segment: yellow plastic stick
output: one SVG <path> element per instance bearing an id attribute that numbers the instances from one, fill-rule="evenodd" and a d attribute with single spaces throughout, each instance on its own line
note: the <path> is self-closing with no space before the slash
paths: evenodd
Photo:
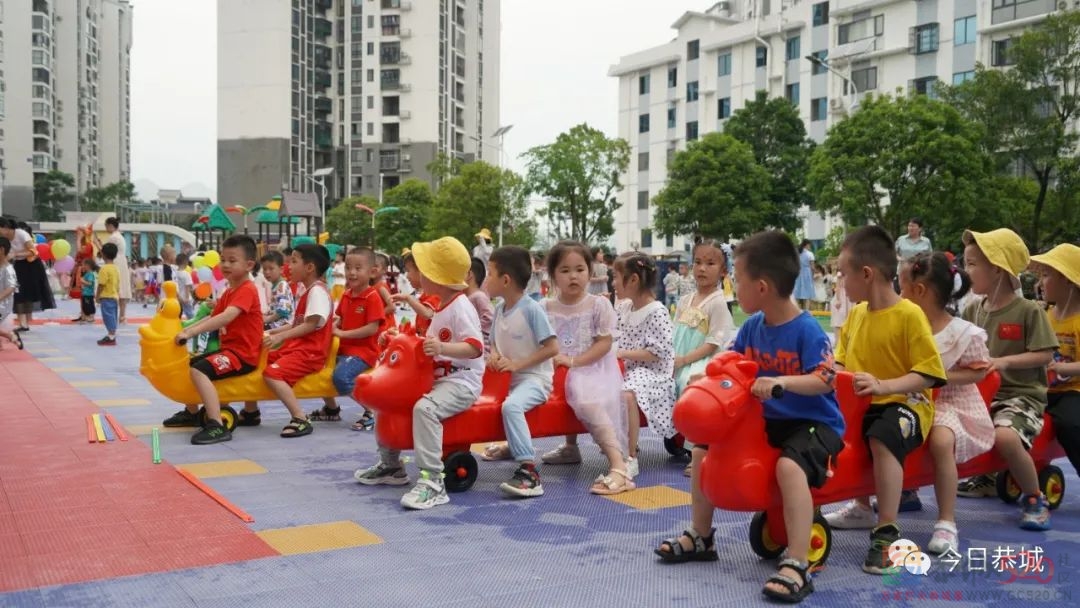
<path id="1" fill-rule="evenodd" d="M 100 414 L 94 414 L 93 419 L 95 430 L 97 438 L 97 441 L 102 443 L 106 442 L 106 439 L 102 425 Z"/>

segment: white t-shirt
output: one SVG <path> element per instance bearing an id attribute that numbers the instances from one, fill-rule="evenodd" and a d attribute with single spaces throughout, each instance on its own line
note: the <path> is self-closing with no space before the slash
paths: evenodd
<path id="1" fill-rule="evenodd" d="M 173 279 L 177 286 L 178 290 L 178 297 L 181 302 L 188 303 L 192 301 L 192 293 L 194 284 L 189 271 L 188 272 L 174 268 L 173 275 Z"/>
<path id="2" fill-rule="evenodd" d="M 332 270 L 332 286 L 346 286 L 345 266 L 345 262 L 334 262 Z"/>
<path id="3" fill-rule="evenodd" d="M 436 383 L 444 381 L 458 383 L 472 390 L 478 398 L 482 388 L 482 380 L 485 368 L 483 339 L 479 317 L 475 308 L 462 291 L 455 295 L 437 311 L 436 311 L 426 335 L 436 338 L 444 343 L 455 343 L 466 342 L 476 347 L 480 353 L 476 358 L 462 359 L 439 356 L 435 357 Z"/>
<path id="4" fill-rule="evenodd" d="M 510 310 L 504 310 L 505 302 L 500 302 L 496 305 L 492 329 L 492 342 L 500 355 L 516 361 L 521 361 L 531 356 L 540 349 L 543 341 L 556 336 L 546 313 L 539 303 L 523 295 Z M 527 378 L 537 379 L 546 390 L 551 391 L 554 370 L 552 360 L 548 359 L 535 366 L 514 372 L 512 379 L 513 386 Z"/>
<path id="5" fill-rule="evenodd" d="M 325 284 L 316 281 L 310 288 L 306 288 L 301 284 L 298 288 L 296 298 L 298 303 L 305 293 L 310 289 L 310 293 L 307 299 L 304 320 L 314 317 L 320 318 L 316 328 L 322 328 L 331 317 L 332 311 L 332 303 L 330 295 L 326 288 Z M 301 321 L 294 321 L 296 325 Z"/>

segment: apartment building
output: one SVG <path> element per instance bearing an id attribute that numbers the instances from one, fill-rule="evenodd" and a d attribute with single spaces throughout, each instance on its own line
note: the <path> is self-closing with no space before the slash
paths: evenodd
<path id="1" fill-rule="evenodd" d="M 492 136 L 499 124 L 499 0 L 218 0 L 218 196 L 225 204 L 259 204 L 284 190 L 317 193 L 324 182 L 327 202 L 354 195 L 376 195 L 411 177 L 433 182 L 426 168 L 440 153 L 466 160 L 481 158 L 496 161 L 498 143 Z"/>
<path id="2" fill-rule="evenodd" d="M 77 192 L 130 178 L 130 57 L 132 42 L 132 5 L 126 0 L 0 0 L 0 189 L 3 214 L 32 218 L 34 178 L 56 168 L 76 177 Z"/>
<path id="3" fill-rule="evenodd" d="M 672 25 L 678 35 L 666 44 L 623 57 L 608 73 L 619 80 L 619 135 L 629 142 L 633 152 L 616 220 L 615 247 L 619 250 L 637 248 L 657 254 L 691 250 L 688 238 L 653 236 L 652 199 L 666 184 L 667 165 L 675 151 L 708 132 L 722 131 L 727 118 L 763 90 L 773 97 L 784 96 L 797 106 L 810 136 L 820 143 L 831 125 L 857 110 L 858 100 L 870 91 L 877 94 L 903 92 L 933 94 L 935 82 L 959 83 L 973 76 L 976 63 L 992 66 L 1007 66 L 1010 40 L 1055 11 L 1074 8 L 1075 0 L 751 0 L 717 2 L 703 12 L 688 11 Z M 803 231 L 808 239 L 824 239 L 835 220 L 804 208 Z"/>

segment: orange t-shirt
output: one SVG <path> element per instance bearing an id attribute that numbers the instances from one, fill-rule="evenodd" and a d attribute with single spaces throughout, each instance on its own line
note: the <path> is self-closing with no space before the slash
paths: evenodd
<path id="1" fill-rule="evenodd" d="M 227 288 L 217 301 L 213 310 L 214 315 L 220 314 L 230 307 L 237 307 L 242 311 L 239 316 L 219 331 L 221 350 L 232 350 L 245 364 L 258 365 L 262 347 L 263 331 L 263 317 L 258 290 L 253 281 L 247 280 L 236 288 Z"/>
<path id="2" fill-rule="evenodd" d="M 336 315 L 341 318 L 340 329 L 345 330 L 353 330 L 361 328 L 375 321 L 385 323 L 384 305 L 381 297 L 374 287 L 370 287 L 355 295 L 351 289 L 344 292 L 337 306 Z M 378 332 L 365 338 L 344 338 L 340 340 L 338 351 L 340 355 L 354 356 L 363 360 L 369 367 L 373 366 L 378 356 Z"/>

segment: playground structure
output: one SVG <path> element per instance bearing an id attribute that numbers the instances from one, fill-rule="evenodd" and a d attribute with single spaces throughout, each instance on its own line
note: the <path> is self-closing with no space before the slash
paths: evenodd
<path id="1" fill-rule="evenodd" d="M 192 247 L 197 246 L 196 235 L 189 231 L 167 223 L 121 223 L 121 231 L 124 236 L 129 257 L 143 259 L 158 255 L 164 245 L 172 245 L 176 250 L 180 250 L 185 242 Z M 66 212 L 64 222 L 40 222 L 37 232 L 57 238 L 63 238 L 72 243 L 77 243 L 76 230 L 90 224 L 94 233 L 101 241 L 105 241 L 109 235 L 105 230 L 105 220 L 114 214 L 110 212 Z"/>

